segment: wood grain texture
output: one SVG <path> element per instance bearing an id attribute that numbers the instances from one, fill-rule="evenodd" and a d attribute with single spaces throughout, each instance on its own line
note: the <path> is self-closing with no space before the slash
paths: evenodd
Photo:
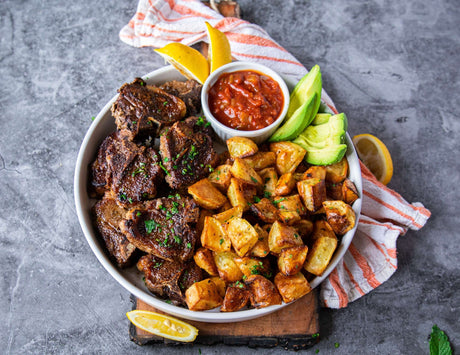
<path id="1" fill-rule="evenodd" d="M 317 292 L 314 290 L 300 300 L 274 313 L 255 319 L 242 322 L 230 323 L 208 323 L 184 320 L 199 329 L 199 334 L 194 343 L 198 344 L 209 344 L 246 345 L 250 347 L 280 347 L 293 350 L 305 349 L 317 343 L 320 338 L 316 335 L 319 333 Z M 131 340 L 140 345 L 152 343 L 164 343 L 170 345 L 182 345 L 182 343 L 175 342 L 155 336 L 130 324 L 129 332 Z M 146 310 L 163 313 L 142 301 L 132 296 L 133 309 Z"/>

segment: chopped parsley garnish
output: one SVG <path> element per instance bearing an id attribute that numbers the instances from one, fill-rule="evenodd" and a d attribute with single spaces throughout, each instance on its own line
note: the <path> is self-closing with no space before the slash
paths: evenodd
<path id="1" fill-rule="evenodd" d="M 168 176 L 170 175 L 169 171 L 164 167 L 161 161 L 157 163 L 164 171 Z"/>
<path id="2" fill-rule="evenodd" d="M 143 214 L 139 211 L 137 211 L 136 214 L 136 216 L 140 216 Z"/>
<path id="3" fill-rule="evenodd" d="M 221 245 L 222 245 L 224 241 L 223 237 L 222 240 L 221 238 L 219 242 L 220 244 Z"/>
<path id="4" fill-rule="evenodd" d="M 258 180 L 252 176 L 251 175 L 251 179 L 254 183 L 258 183 Z"/>
<path id="5" fill-rule="evenodd" d="M 143 223 L 145 224 L 145 228 L 147 233 L 151 233 L 155 230 L 159 230 L 157 231 L 161 232 L 161 225 L 155 221 L 153 220 L 147 220 Z"/>
<path id="6" fill-rule="evenodd" d="M 126 194 L 123 192 L 122 191 L 119 195 L 119 199 L 122 201 L 125 201 L 127 198 Z"/>
<path id="7" fill-rule="evenodd" d="M 254 197 L 254 201 L 255 203 L 259 203 L 261 200 L 259 197 L 255 196 Z"/>
<path id="8" fill-rule="evenodd" d="M 198 126 L 202 126 L 205 122 L 203 117 L 201 116 L 199 117 L 198 118 L 196 124 Z"/>
<path id="9" fill-rule="evenodd" d="M 181 244 L 182 242 L 182 240 L 179 236 L 175 235 L 173 237 L 175 242 L 178 244 Z"/>
<path id="10" fill-rule="evenodd" d="M 94 121 L 96 117 L 94 115 L 93 117 L 92 115 L 91 120 Z"/>
<path id="11" fill-rule="evenodd" d="M 271 193 L 268 191 L 264 191 L 264 197 L 266 198 L 270 198 L 271 197 Z"/>
<path id="12" fill-rule="evenodd" d="M 191 244 L 189 241 L 186 245 L 187 248 L 190 249 L 192 248 Z"/>
<path id="13" fill-rule="evenodd" d="M 133 202 L 132 198 L 129 198 L 127 199 L 129 203 L 133 203 Z"/>
<path id="14" fill-rule="evenodd" d="M 166 101 L 165 101 L 163 102 L 163 106 L 165 106 L 169 103 Z"/>

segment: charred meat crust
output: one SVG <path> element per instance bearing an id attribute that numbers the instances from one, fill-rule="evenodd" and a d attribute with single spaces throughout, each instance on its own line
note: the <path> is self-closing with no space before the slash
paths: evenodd
<path id="1" fill-rule="evenodd" d="M 212 131 L 207 125 L 206 121 L 200 117 L 190 117 L 183 121 L 177 122 L 170 128 L 163 133 L 160 138 L 160 152 L 163 164 L 168 172 L 166 177 L 166 181 L 172 189 L 183 191 L 189 186 L 207 176 L 217 164 L 218 160 L 218 156 L 213 146 L 213 142 L 211 137 Z"/>
<path id="2" fill-rule="evenodd" d="M 197 239 L 196 224 L 199 217 L 199 208 L 193 199 L 178 194 L 173 197 L 165 198 L 160 198 L 146 202 L 138 208 L 132 209 L 127 215 L 125 220 L 121 222 L 120 227 L 130 242 L 143 251 L 169 261 L 186 261 L 193 257 L 193 253 Z"/>
<path id="3" fill-rule="evenodd" d="M 168 298 L 176 305 L 185 305 L 185 298 L 184 294 L 186 289 L 194 283 L 203 280 L 202 270 L 192 260 L 185 262 L 169 261 L 150 255 L 145 255 L 138 261 L 137 266 L 138 270 L 144 273 L 146 287 L 153 293 L 164 298 Z"/>
<path id="4" fill-rule="evenodd" d="M 186 107 L 184 102 L 179 98 L 164 91 L 157 87 L 149 85 L 141 78 L 137 78 L 131 83 L 126 83 L 118 90 L 119 95 L 112 107 L 112 113 L 115 118 L 115 122 L 118 128 L 125 135 L 133 139 L 139 136 L 156 136 L 163 125 L 170 125 L 184 117 L 186 113 Z"/>
<path id="5" fill-rule="evenodd" d="M 109 191 L 112 195 L 122 207 L 128 206 L 134 204 L 156 197 L 157 191 L 157 186 L 163 181 L 164 173 L 160 165 L 160 161 L 158 153 L 152 147 L 139 146 L 122 135 L 118 131 L 105 139 L 100 147 L 96 161 L 92 164 L 92 177 L 90 185 L 97 195 L 101 195 L 105 191 Z"/>
<path id="6" fill-rule="evenodd" d="M 113 259 L 120 268 L 126 267 L 131 265 L 135 258 L 136 252 L 136 247 L 130 243 L 124 234 L 120 230 L 119 224 L 125 216 L 126 210 L 117 205 L 116 200 L 106 197 L 101 200 L 99 200 L 93 208 L 93 213 L 95 217 L 94 223 L 104 242 L 110 258 Z"/>
<path id="7" fill-rule="evenodd" d="M 179 81 L 174 80 L 172 81 L 168 81 L 159 87 L 166 92 L 179 98 L 185 103 L 186 107 L 186 113 L 185 117 L 193 116 L 198 115 L 201 111 L 201 93 L 202 85 L 195 80 Z"/>

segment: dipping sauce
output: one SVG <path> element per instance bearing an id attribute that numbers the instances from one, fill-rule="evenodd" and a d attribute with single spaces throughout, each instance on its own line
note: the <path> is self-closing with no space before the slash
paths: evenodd
<path id="1" fill-rule="evenodd" d="M 284 100 L 280 86 L 275 80 L 268 76 L 255 71 L 245 70 L 222 74 L 210 89 L 208 102 L 210 111 L 217 120 L 226 126 L 235 129 L 246 131 L 251 131 L 260 129 L 268 126 L 274 122 L 279 116 L 283 108 Z"/>

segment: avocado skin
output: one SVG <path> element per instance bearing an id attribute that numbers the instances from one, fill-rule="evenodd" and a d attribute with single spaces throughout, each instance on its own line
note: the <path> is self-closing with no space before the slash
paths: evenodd
<path id="1" fill-rule="evenodd" d="M 315 165 L 329 165 L 341 160 L 346 153 L 347 147 L 344 143 L 345 139 L 345 134 L 347 126 L 347 119 L 345 114 L 341 113 L 336 115 L 330 116 L 327 122 L 314 126 L 312 125 L 307 127 L 293 142 L 301 146 L 308 151 L 305 160 L 309 163 Z"/>

